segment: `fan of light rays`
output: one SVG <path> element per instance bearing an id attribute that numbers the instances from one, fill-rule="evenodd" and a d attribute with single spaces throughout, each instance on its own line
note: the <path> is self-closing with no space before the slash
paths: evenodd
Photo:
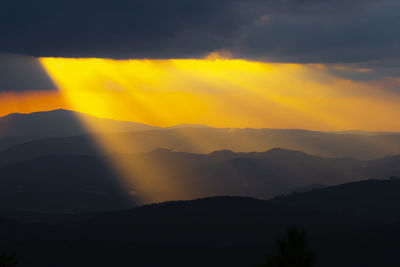
<path id="1" fill-rule="evenodd" d="M 356 129 L 373 129 L 387 125 L 380 114 L 400 114 L 392 96 L 381 92 L 372 86 L 353 82 L 332 76 L 323 65 L 272 64 L 242 60 L 218 59 L 141 60 L 82 59 L 42 58 L 41 63 L 57 86 L 65 102 L 74 110 L 102 117 L 135 122 L 164 127 L 179 124 L 201 124 L 215 127 L 290 128 L 302 128 L 325 130 Z M 94 136 L 96 142 L 105 153 L 110 156 L 111 163 L 118 172 L 124 183 L 138 192 L 144 192 L 141 196 L 145 202 L 186 198 L 189 184 L 174 183 L 168 179 L 171 168 L 162 162 L 144 158 L 134 161 L 129 157 L 124 157 L 116 154 L 141 145 L 139 141 L 126 138 L 121 135 L 106 135 L 98 134 Z M 211 140 L 204 138 L 194 138 L 181 130 L 179 137 L 180 141 L 189 145 L 195 150 L 209 146 Z M 93 132 L 101 132 L 101 127 L 82 117 L 81 122 Z M 364 97 L 371 94 L 379 97 Z"/>

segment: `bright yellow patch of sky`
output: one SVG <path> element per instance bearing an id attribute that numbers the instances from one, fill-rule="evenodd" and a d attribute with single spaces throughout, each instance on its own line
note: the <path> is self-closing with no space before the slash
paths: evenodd
<path id="1" fill-rule="evenodd" d="M 350 81 L 333 75 L 325 65 L 263 63 L 241 60 L 216 58 L 202 59 L 138 60 L 86 59 L 51 58 L 40 58 L 41 63 L 58 87 L 62 100 L 58 105 L 63 108 L 67 108 L 101 117 L 138 122 L 158 126 L 169 126 L 182 123 L 193 124 L 202 124 L 217 127 L 289 128 L 299 128 L 315 130 L 343 130 L 348 129 L 400 131 L 400 125 L 395 118 L 400 116 L 399 96 L 381 88 L 375 83 Z M 357 70 L 363 72 L 369 70 Z"/>

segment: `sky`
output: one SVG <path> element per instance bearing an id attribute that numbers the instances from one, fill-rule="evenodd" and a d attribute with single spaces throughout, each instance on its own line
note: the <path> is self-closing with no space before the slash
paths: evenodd
<path id="1" fill-rule="evenodd" d="M 393 0 L 336 1 L 304 0 L 236 0 L 202 1 L 164 0 L 61 1 L 3 1 L 0 5 L 0 116 L 15 112 L 29 112 L 62 108 L 71 109 L 102 117 L 139 122 L 157 126 L 169 126 L 181 123 L 204 124 L 217 127 L 294 128 L 317 130 L 343 130 L 354 129 L 376 131 L 400 131 L 400 124 L 396 119 L 400 114 L 400 36 L 397 32 L 399 25 L 400 2 Z"/>

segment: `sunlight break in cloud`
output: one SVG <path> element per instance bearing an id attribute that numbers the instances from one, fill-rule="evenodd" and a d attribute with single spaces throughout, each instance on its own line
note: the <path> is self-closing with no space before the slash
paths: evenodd
<path id="1" fill-rule="evenodd" d="M 188 59 L 182 60 L 125 60 L 42 58 L 41 62 L 72 109 L 101 117 L 145 123 L 156 126 L 170 126 L 181 123 L 202 124 L 218 127 L 289 128 L 301 128 L 317 130 L 337 130 L 350 129 L 400 131 L 400 125 L 392 122 L 391 117 L 400 115 L 398 104 L 400 97 L 393 92 L 383 90 L 384 83 L 353 81 L 335 75 L 332 70 L 344 72 L 343 66 L 333 68 L 322 65 L 264 63 L 214 57 L 203 60 Z M 363 70 L 351 70 L 352 73 L 367 71 Z"/>

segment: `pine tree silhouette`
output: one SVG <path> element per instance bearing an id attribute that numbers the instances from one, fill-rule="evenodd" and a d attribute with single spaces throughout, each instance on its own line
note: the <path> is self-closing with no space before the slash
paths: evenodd
<path id="1" fill-rule="evenodd" d="M 3 252 L 3 253 L 0 254 L 0 267 L 13 267 L 17 266 L 16 255 L 16 253 L 15 252 L 10 254 L 9 255 Z"/>
<path id="2" fill-rule="evenodd" d="M 285 236 L 281 239 L 277 240 L 276 244 L 276 248 L 274 252 L 268 255 L 264 262 L 258 267 L 310 267 L 314 266 L 315 260 L 315 256 L 314 252 L 308 245 L 306 240 L 306 236 L 305 232 L 299 230 L 295 227 L 290 227 L 287 231 Z"/>

